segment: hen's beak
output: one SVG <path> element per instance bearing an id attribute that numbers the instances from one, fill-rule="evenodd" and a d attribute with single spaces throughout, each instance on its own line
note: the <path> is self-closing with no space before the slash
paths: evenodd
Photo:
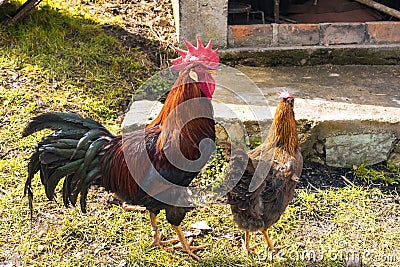
<path id="1" fill-rule="evenodd" d="M 209 70 L 206 72 L 212 75 L 216 75 L 217 73 L 217 71 L 215 70 Z"/>

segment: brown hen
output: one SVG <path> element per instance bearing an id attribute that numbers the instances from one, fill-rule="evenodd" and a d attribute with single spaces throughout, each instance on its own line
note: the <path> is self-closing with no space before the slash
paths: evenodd
<path id="1" fill-rule="evenodd" d="M 246 231 L 245 240 L 245 247 L 250 253 L 258 245 L 250 246 L 250 232 L 254 232 L 258 231 L 262 232 L 270 250 L 275 252 L 282 247 L 275 247 L 268 235 L 267 229 L 278 221 L 290 202 L 294 196 L 294 190 L 301 174 L 303 164 L 303 160 L 299 145 L 294 112 L 294 98 L 290 92 L 285 91 L 278 94 L 281 98 L 279 105 L 277 107 L 273 122 L 266 139 L 261 145 L 253 150 L 246 152 L 241 149 L 233 147 L 230 143 L 226 142 L 219 143 L 224 150 L 226 157 L 230 159 L 230 164 L 228 170 L 228 180 L 238 180 L 237 183 L 227 195 L 228 200 L 233 214 L 233 219 L 239 228 Z"/>

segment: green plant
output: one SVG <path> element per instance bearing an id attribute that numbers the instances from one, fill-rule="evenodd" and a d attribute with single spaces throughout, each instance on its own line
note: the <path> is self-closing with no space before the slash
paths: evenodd
<path id="1" fill-rule="evenodd" d="M 366 181 L 380 181 L 391 185 L 398 184 L 400 180 L 400 175 L 396 175 L 392 176 L 390 175 L 386 172 L 382 170 L 377 170 L 363 163 L 364 164 L 362 164 L 358 166 L 354 166 L 354 172 L 357 177 Z M 399 171 L 398 169 L 393 166 L 388 165 L 389 169 L 392 168 L 394 172 Z"/>

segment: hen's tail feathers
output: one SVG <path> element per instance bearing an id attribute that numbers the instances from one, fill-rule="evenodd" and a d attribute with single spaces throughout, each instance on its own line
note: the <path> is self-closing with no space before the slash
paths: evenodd
<path id="1" fill-rule="evenodd" d="M 86 199 L 89 187 L 93 184 L 99 184 L 101 173 L 101 169 L 99 163 L 101 157 L 107 148 L 104 148 L 107 143 L 115 137 L 112 133 L 108 131 L 105 127 L 89 118 L 84 118 L 77 114 L 69 113 L 54 112 L 40 115 L 32 119 L 23 132 L 24 137 L 41 130 L 46 129 L 54 130 L 53 133 L 43 138 L 38 144 L 28 163 L 28 177 L 25 184 L 24 193 L 28 195 L 30 211 L 32 217 L 33 199 L 33 194 L 31 186 L 35 173 L 40 172 L 40 179 L 45 188 L 46 195 L 49 200 L 53 199 L 56 187 L 62 178 L 65 178 L 62 190 L 64 206 L 69 206 L 70 203 L 75 206 L 77 201 L 78 195 L 81 194 L 80 201 L 81 210 L 86 213 Z"/>
<path id="2" fill-rule="evenodd" d="M 248 155 L 246 150 L 240 148 L 235 146 L 235 145 L 228 141 L 222 141 L 218 143 L 218 144 L 221 149 L 225 159 L 229 160 L 229 166 L 227 172 L 227 177 L 228 185 L 232 188 L 242 185 L 244 179 L 247 179 L 247 177 L 252 177 L 255 171 L 255 167 L 253 161 Z"/>
<path id="3" fill-rule="evenodd" d="M 232 143 L 228 141 L 221 141 L 217 144 L 222 150 L 222 151 L 224 158 L 230 161 L 230 170 L 237 170 L 243 174 L 243 170 L 250 174 L 254 172 L 254 168 L 253 163 L 251 158 L 249 158 L 247 151 L 240 148 L 236 146 Z"/>

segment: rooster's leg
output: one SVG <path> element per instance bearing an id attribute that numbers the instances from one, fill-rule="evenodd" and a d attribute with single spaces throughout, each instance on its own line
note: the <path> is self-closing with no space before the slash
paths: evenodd
<path id="1" fill-rule="evenodd" d="M 161 241 L 162 237 L 162 234 L 158 229 L 156 216 L 158 216 L 156 214 L 150 211 L 149 212 L 150 216 L 150 220 L 152 228 L 152 232 L 153 240 L 151 244 L 150 243 L 150 247 L 152 247 L 156 246 L 162 248 L 163 245 L 169 244 L 175 242 L 179 242 L 179 239 L 173 239 L 165 241 Z"/>
<path id="2" fill-rule="evenodd" d="M 268 245 L 270 251 L 277 252 L 281 249 L 285 248 L 287 246 L 280 246 L 276 247 L 274 246 L 272 241 L 269 237 L 268 232 L 267 234 L 267 230 L 263 231 L 262 232 L 264 237 Z"/>
<path id="3" fill-rule="evenodd" d="M 246 231 L 245 234 L 245 248 L 248 252 L 253 253 L 254 253 L 254 249 L 258 246 L 261 244 L 256 244 L 252 246 L 250 246 L 250 241 L 251 237 L 250 235 L 250 231 Z"/>
<path id="4" fill-rule="evenodd" d="M 158 230 L 157 223 L 156 214 L 152 213 L 154 212 L 149 211 L 150 215 L 150 220 L 152 228 L 152 232 L 153 240 L 149 247 L 151 247 L 155 246 L 162 247 L 161 241 L 162 235 L 162 233 Z"/>
<path id="5" fill-rule="evenodd" d="M 189 243 L 185 237 L 180 226 L 171 225 L 177 234 L 183 250 L 191 256 L 198 261 L 201 259 L 192 252 L 198 249 L 202 249 L 210 245 L 191 246 L 190 243 L 192 242 L 192 239 Z"/>

